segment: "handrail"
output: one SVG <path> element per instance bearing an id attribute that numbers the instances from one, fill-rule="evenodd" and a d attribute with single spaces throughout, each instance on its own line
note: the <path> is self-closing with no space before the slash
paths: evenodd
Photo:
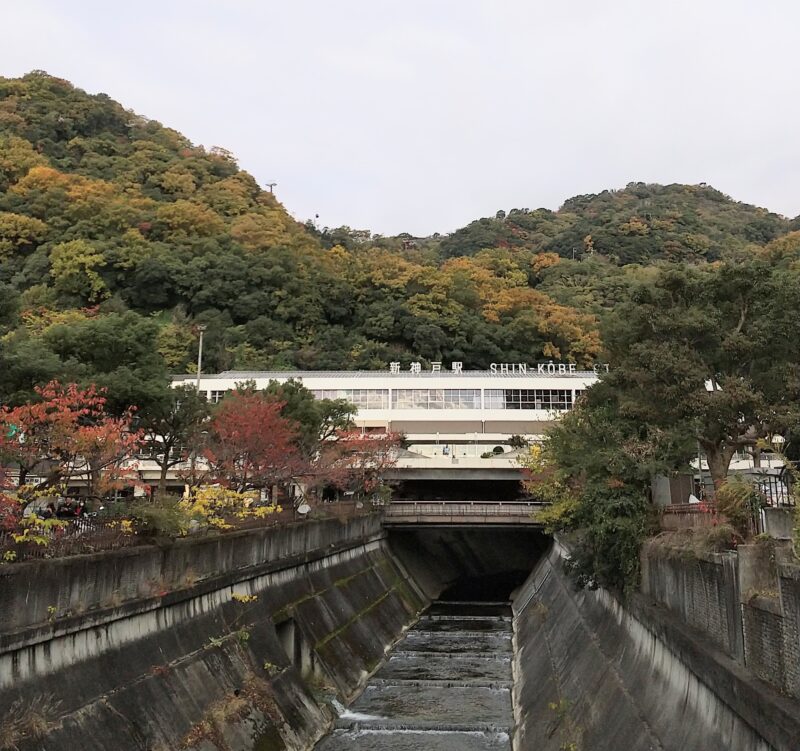
<path id="1" fill-rule="evenodd" d="M 482 502 L 435 502 L 425 501 L 413 502 L 405 501 L 397 502 L 393 501 L 385 508 L 387 517 L 500 517 L 530 518 L 535 510 L 549 505 L 545 503 L 534 501 Z"/>
<path id="2" fill-rule="evenodd" d="M 414 506 L 427 505 L 440 507 L 451 506 L 522 506 L 526 507 L 551 505 L 547 502 L 534 500 L 516 501 L 447 501 L 442 500 L 426 501 L 392 500 L 387 506 L 387 508 L 404 506 Z"/>

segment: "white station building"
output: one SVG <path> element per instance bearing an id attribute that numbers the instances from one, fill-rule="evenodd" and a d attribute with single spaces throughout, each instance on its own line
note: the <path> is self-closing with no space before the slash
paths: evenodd
<path id="1" fill-rule="evenodd" d="M 245 383 L 255 383 L 256 388 L 264 388 L 272 381 L 284 382 L 293 379 L 301 383 L 320 399 L 345 399 L 357 408 L 356 425 L 367 433 L 391 432 L 405 434 L 409 451 L 428 457 L 479 457 L 483 454 L 510 451 L 509 439 L 516 435 L 534 441 L 541 437 L 546 428 L 572 407 L 579 395 L 598 379 L 599 366 L 592 371 L 578 371 L 574 365 L 548 363 L 544 365 L 493 363 L 488 371 L 465 371 L 455 362 L 447 369 L 435 362 L 428 370 L 413 362 L 410 370 L 401 370 L 399 363 L 393 363 L 389 371 L 291 371 L 257 372 L 230 371 L 200 376 L 198 389 L 213 403 L 219 402 L 226 393 Z M 174 385 L 198 383 L 195 375 L 173 377 Z"/>

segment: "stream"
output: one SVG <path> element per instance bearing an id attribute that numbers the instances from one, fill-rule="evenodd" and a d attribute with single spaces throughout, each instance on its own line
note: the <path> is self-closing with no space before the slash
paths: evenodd
<path id="1" fill-rule="evenodd" d="M 513 720 L 512 703 L 512 633 L 511 610 L 507 603 L 436 601 L 396 646 L 385 663 L 374 675 L 359 698 L 347 709 L 341 708 L 334 730 L 314 747 L 316 751 L 510 751 Z"/>

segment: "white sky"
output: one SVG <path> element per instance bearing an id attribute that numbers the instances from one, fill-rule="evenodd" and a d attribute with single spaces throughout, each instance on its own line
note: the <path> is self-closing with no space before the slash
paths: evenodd
<path id="1" fill-rule="evenodd" d="M 629 181 L 708 183 L 739 199 L 791 216 L 800 213 L 800 109 L 797 31 L 800 26 L 800 4 L 793 0 L 403 0 L 144 0 L 122 3 L 117 0 L 0 0 L 0 75 L 15 76 L 41 68 L 92 93 L 103 91 L 132 109 L 180 131 L 196 143 L 228 147 L 260 182 L 277 181 L 276 194 L 300 221 L 319 214 L 320 225 L 367 228 L 381 234 L 447 232 L 503 207 L 556 208 L 569 196 L 623 186 Z"/>

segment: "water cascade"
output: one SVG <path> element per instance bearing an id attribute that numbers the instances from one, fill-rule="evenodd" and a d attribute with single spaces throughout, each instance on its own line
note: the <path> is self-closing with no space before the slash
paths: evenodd
<path id="1" fill-rule="evenodd" d="M 417 623 L 396 646 L 385 663 L 374 675 L 359 698 L 346 710 L 341 710 L 333 732 L 316 746 L 317 751 L 409 751 L 423 749 L 434 751 L 510 751 L 513 720 L 512 697 L 512 629 L 510 604 L 506 602 L 440 601 L 434 602 Z"/>

